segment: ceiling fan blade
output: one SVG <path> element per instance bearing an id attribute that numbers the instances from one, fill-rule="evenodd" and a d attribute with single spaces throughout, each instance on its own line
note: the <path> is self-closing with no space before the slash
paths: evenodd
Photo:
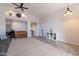
<path id="1" fill-rule="evenodd" d="M 13 4 L 19 7 L 20 6 L 14 3 L 11 4 Z"/>
<path id="2" fill-rule="evenodd" d="M 21 8 L 26 9 L 27 9 L 29 8 L 23 7 Z"/>
<path id="3" fill-rule="evenodd" d="M 23 11 L 24 11 L 22 7 L 21 9 Z"/>
<path id="4" fill-rule="evenodd" d="M 16 9 L 20 8 L 18 7 L 14 8 Z"/>
<path id="5" fill-rule="evenodd" d="M 23 3 L 21 3 L 20 7 L 24 6 L 23 5 Z"/>

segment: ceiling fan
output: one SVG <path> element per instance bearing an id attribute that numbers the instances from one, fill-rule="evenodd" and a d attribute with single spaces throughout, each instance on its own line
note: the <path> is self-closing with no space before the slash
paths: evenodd
<path id="1" fill-rule="evenodd" d="M 21 5 L 19 5 L 15 3 L 11 3 L 17 6 L 15 9 L 22 9 L 20 10 L 24 11 L 24 9 L 29 9 L 27 8 L 22 6 L 25 4 L 21 3 L 19 4 Z"/>

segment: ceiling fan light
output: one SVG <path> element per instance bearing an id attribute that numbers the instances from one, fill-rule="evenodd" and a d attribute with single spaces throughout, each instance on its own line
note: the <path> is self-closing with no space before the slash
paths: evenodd
<path id="1" fill-rule="evenodd" d="M 67 12 L 68 11 L 71 9 L 67 8 Z"/>
<path id="2" fill-rule="evenodd" d="M 72 11 L 68 11 L 64 13 L 64 16 L 68 15 L 72 15 Z"/>
<path id="3" fill-rule="evenodd" d="M 72 15 L 72 12 L 70 12 L 70 15 Z"/>
<path id="4" fill-rule="evenodd" d="M 64 17 L 65 16 L 68 14 L 64 13 Z"/>
<path id="5" fill-rule="evenodd" d="M 67 15 L 71 14 L 70 13 L 70 11 L 67 11 Z"/>
<path id="6" fill-rule="evenodd" d="M 72 15 L 72 11 L 70 9 L 68 5 L 67 10 L 64 14 L 64 16 L 68 15 Z"/>

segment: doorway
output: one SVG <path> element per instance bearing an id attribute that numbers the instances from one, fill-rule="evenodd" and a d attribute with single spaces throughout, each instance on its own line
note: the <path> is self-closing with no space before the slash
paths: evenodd
<path id="1" fill-rule="evenodd" d="M 34 37 L 36 36 L 37 24 L 37 22 L 31 22 L 31 36 Z"/>
<path id="2" fill-rule="evenodd" d="M 6 19 L 6 32 L 10 31 L 12 28 L 12 20 Z"/>

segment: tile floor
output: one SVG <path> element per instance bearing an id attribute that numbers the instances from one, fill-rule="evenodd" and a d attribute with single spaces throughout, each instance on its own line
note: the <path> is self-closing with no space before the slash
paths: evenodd
<path id="1" fill-rule="evenodd" d="M 47 39 L 41 38 L 41 37 L 37 37 L 37 38 L 19 38 L 15 40 L 13 38 L 8 49 L 8 53 L 7 53 L 7 56 L 73 56 L 72 53 L 68 52 L 68 51 L 65 51 L 65 49 L 64 49 L 67 46 L 67 48 L 70 48 L 70 47 L 68 47 L 67 45 L 62 46 L 62 44 L 61 45 L 59 45 L 60 43 L 56 43 L 57 42 L 51 41 L 51 40 L 46 40 Z M 75 52 L 72 50 L 72 52 Z M 75 53 L 74 55 L 76 55 Z M 62 47 L 64 47 L 62 48 Z M 65 46 L 65 47 L 64 46 Z M 70 49 L 71 50 L 71 49 Z"/>
<path id="2" fill-rule="evenodd" d="M 79 54 L 79 45 L 76 45 L 63 42 L 56 41 L 44 38 L 40 37 L 34 37 L 37 38 L 39 40 L 48 44 L 50 44 L 50 45 L 63 50 L 70 53 L 75 56 L 78 56 Z"/>

